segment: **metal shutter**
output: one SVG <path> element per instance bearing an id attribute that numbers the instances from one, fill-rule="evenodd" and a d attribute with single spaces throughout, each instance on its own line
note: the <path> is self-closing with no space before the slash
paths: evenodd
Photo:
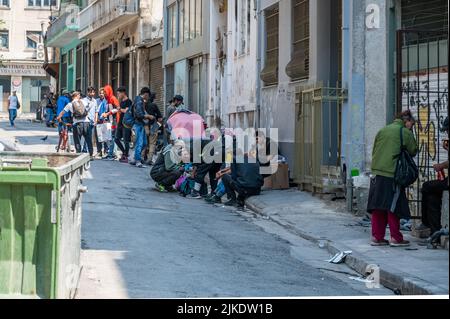
<path id="1" fill-rule="evenodd" d="M 405 29 L 429 30 L 438 31 L 444 31 L 448 30 L 448 4 L 446 0 L 402 0 L 401 4 L 402 20 L 402 28 Z"/>
<path id="2" fill-rule="evenodd" d="M 164 83 L 164 77 L 162 61 L 162 56 L 154 59 L 150 60 L 150 90 L 156 94 L 155 102 L 163 115 L 165 110 L 164 103 L 164 91 L 163 87 Z"/>

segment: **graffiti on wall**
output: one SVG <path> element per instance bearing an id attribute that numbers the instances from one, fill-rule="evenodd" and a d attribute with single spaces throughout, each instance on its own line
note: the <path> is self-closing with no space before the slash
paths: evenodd
<path id="1" fill-rule="evenodd" d="M 404 110 L 410 109 L 417 119 L 417 123 L 413 130 L 418 143 L 419 151 L 416 159 L 420 172 L 420 177 L 419 182 L 411 187 L 409 194 L 410 200 L 414 202 L 420 200 L 420 188 L 422 183 L 427 181 L 436 179 L 437 175 L 433 168 L 434 164 L 442 162 L 448 159 L 448 153 L 443 147 L 443 139 L 448 138 L 447 134 L 441 132 L 441 127 L 448 113 L 448 88 L 447 84 L 448 74 L 448 68 L 447 67 L 427 73 L 410 75 L 404 75 L 402 81 L 402 102 Z"/>

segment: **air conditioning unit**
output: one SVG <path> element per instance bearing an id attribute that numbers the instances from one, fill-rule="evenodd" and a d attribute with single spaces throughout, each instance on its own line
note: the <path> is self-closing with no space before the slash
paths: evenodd
<path id="1" fill-rule="evenodd" d="M 109 48 L 109 57 L 110 59 L 114 59 L 117 56 L 118 52 L 118 44 L 115 40 L 114 43 L 113 41 Z"/>
<path id="2" fill-rule="evenodd" d="M 45 48 L 43 43 L 38 43 L 36 47 L 36 59 L 39 60 L 45 60 Z"/>

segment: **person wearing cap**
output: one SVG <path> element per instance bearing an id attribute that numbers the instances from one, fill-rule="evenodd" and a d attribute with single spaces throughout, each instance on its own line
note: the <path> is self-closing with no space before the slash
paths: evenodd
<path id="1" fill-rule="evenodd" d="M 449 178 L 444 176 L 444 170 L 448 170 L 449 166 L 449 161 L 447 161 L 433 165 L 434 170 L 442 176 L 443 178 L 426 182 L 422 186 L 422 203 L 421 207 L 422 219 L 422 224 L 416 228 L 416 230 L 423 231 L 430 230 L 431 235 L 441 230 L 441 214 L 443 193 L 445 190 L 449 190 Z M 447 139 L 443 139 L 443 148 L 448 151 L 448 139 L 449 123 L 448 116 L 442 125 L 441 131 L 447 133 Z"/>
<path id="2" fill-rule="evenodd" d="M 72 113 L 68 112 L 64 114 L 61 122 L 58 122 L 58 132 L 62 139 L 62 145 L 60 146 L 60 150 L 65 150 L 69 147 L 68 144 L 68 130 L 67 126 L 71 121 L 71 114 Z M 56 104 L 57 110 L 57 114 L 60 114 L 64 109 L 71 101 L 69 92 L 67 90 L 63 90 L 61 95 L 58 98 Z"/>
<path id="3" fill-rule="evenodd" d="M 172 100 L 175 107 L 177 111 L 185 109 L 187 109 L 187 108 L 184 103 L 184 97 L 180 95 L 175 95 L 177 96 L 174 96 L 173 100 Z"/>
<path id="4" fill-rule="evenodd" d="M 389 245 L 393 247 L 407 247 L 410 243 L 404 239 L 400 229 L 400 219 L 409 219 L 411 215 L 405 189 L 395 185 L 394 178 L 398 156 L 401 148 L 401 142 L 400 133 L 403 137 L 403 145 L 411 156 L 415 156 L 418 150 L 417 145 L 412 129 L 416 121 L 409 110 L 399 114 L 394 122 L 380 130 L 375 139 L 372 156 L 372 173 L 374 177 L 371 180 L 367 210 L 372 216 L 372 246 L 385 246 Z M 389 223 L 391 241 L 385 240 L 385 236 L 386 228 Z"/>

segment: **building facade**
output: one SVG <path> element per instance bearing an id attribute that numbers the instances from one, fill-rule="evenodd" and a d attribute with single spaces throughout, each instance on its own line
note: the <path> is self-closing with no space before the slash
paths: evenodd
<path id="1" fill-rule="evenodd" d="M 71 91 L 76 90 L 84 91 L 87 87 L 88 71 L 87 73 L 88 59 L 88 49 L 87 42 L 80 39 L 78 35 L 79 29 L 79 23 L 78 14 L 87 4 L 87 0 L 62 0 L 59 8 L 52 13 L 51 22 L 46 34 L 45 44 L 48 51 L 52 50 L 56 52 L 54 59 L 47 62 L 51 64 L 46 70 L 51 74 L 50 70 L 55 72 L 54 77 L 58 79 L 58 83 L 57 88 L 58 92 L 65 90 Z"/>
<path id="2" fill-rule="evenodd" d="M 442 140 L 445 136 L 441 131 L 441 126 L 448 113 L 448 2 L 444 0 L 427 1 L 423 0 L 376 0 L 356 1 L 344 0 L 343 57 L 343 77 L 344 85 L 348 90 L 348 99 L 342 105 L 342 163 L 347 169 L 348 178 L 351 171 L 358 171 L 363 185 L 358 185 L 359 211 L 363 211 L 368 188 L 373 144 L 378 130 L 394 119 L 396 113 L 408 109 L 412 111 L 417 120 L 414 132 L 419 148 L 419 153 L 416 158 L 420 172 L 419 180 L 407 190 L 414 216 L 420 216 L 420 190 L 424 182 L 438 178 L 432 166 L 436 163 L 446 161 L 448 153 L 442 148 Z"/>
<path id="3" fill-rule="evenodd" d="M 287 157 L 291 171 L 291 176 L 301 188 L 315 192 L 342 191 L 347 193 L 350 208 L 353 204 L 353 177 L 358 177 L 358 188 L 362 177 L 364 187 L 368 187 L 373 143 L 379 130 L 394 119 L 396 113 L 410 108 L 419 120 L 415 132 L 420 148 L 418 161 L 422 176 L 416 186 L 410 190 L 411 203 L 419 203 L 420 183 L 437 177 L 431 168 L 432 164 L 446 159 L 446 153 L 440 146 L 439 128 L 448 111 L 448 6 L 446 1 L 376 0 L 355 1 L 351 0 L 278 0 L 261 0 L 257 9 L 258 25 L 258 35 L 250 37 L 258 39 L 257 68 L 260 82 L 248 90 L 256 89 L 256 106 L 258 122 L 261 127 L 278 128 L 280 151 Z M 233 75 L 230 82 L 238 81 L 239 76 Z"/>
<path id="4" fill-rule="evenodd" d="M 208 105 L 211 125 L 219 127 L 240 128 L 254 128 L 258 127 L 257 108 L 257 91 L 259 75 L 257 67 L 258 63 L 258 23 L 257 8 L 258 2 L 250 0 L 219 0 L 210 2 L 210 56 L 208 92 Z"/>
<path id="5" fill-rule="evenodd" d="M 7 112 L 8 96 L 15 90 L 22 105 L 21 112 L 32 112 L 36 111 L 44 94 L 55 90 L 56 81 L 52 80 L 43 69 L 45 58 L 43 38 L 47 28 L 52 9 L 57 8 L 59 4 L 57 0 L 29 1 L 0 0 L 0 59 L 1 63 L 0 68 L 0 112 Z"/>
<path id="6" fill-rule="evenodd" d="M 210 54 L 210 25 L 209 20 L 210 6 L 213 1 L 197 0 L 164 0 L 164 24 L 166 25 L 164 41 L 164 54 L 163 61 L 165 69 L 165 91 L 166 101 L 170 99 L 177 94 L 184 96 L 186 106 L 190 109 L 206 117 L 211 117 L 210 111 L 208 105 L 208 93 Z"/>
<path id="7" fill-rule="evenodd" d="M 87 85 L 99 88 L 109 84 L 116 90 L 120 85 L 126 87 L 130 96 L 135 97 L 142 86 L 149 86 L 156 95 L 156 102 L 163 110 L 164 90 L 164 80 L 162 64 L 163 8 L 161 1 L 153 0 L 97 0 L 93 1 L 69 1 L 65 3 L 66 9 L 60 11 L 60 17 L 53 22 L 48 32 L 47 43 L 48 47 L 58 47 L 60 52 L 59 71 L 59 89 L 86 91 Z"/>

